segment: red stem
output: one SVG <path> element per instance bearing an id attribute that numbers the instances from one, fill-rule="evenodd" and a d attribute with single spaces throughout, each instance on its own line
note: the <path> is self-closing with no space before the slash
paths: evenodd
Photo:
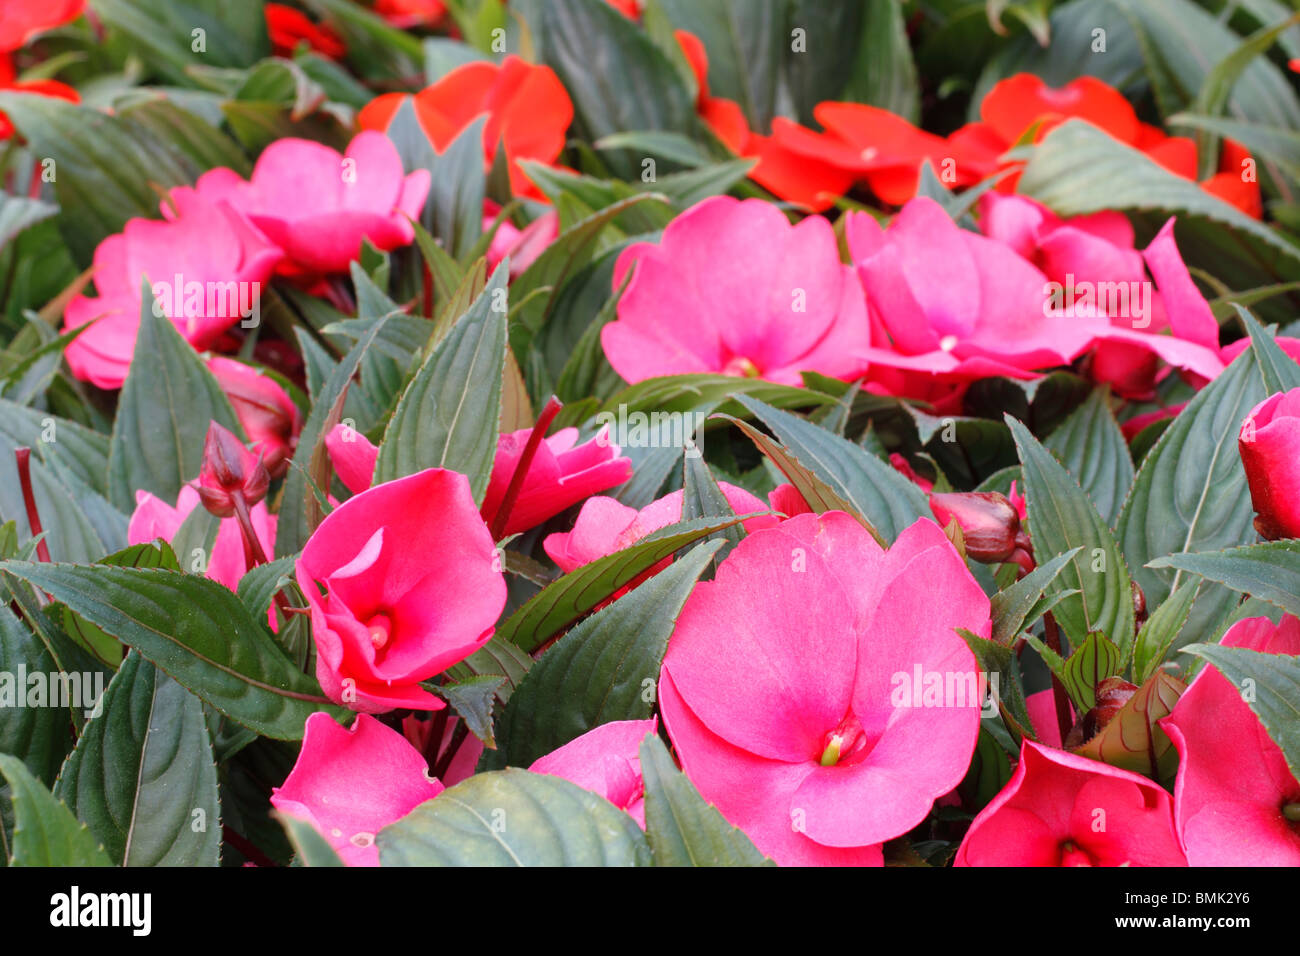
<path id="1" fill-rule="evenodd" d="M 246 838 L 226 824 L 223 828 L 223 840 L 228 843 L 241 853 L 246 859 L 260 867 L 278 867 L 277 863 L 268 857 Z"/>
<path id="2" fill-rule="evenodd" d="M 1052 683 L 1055 708 L 1062 746 L 1064 746 L 1066 737 L 1073 725 L 1068 697 L 1064 685 L 1053 672 Z M 1053 617 L 1049 611 L 1044 617 L 1044 630 L 1045 642 L 1052 651 L 1061 655 L 1061 645 L 1059 631 Z"/>
<path id="3" fill-rule="evenodd" d="M 491 532 L 494 541 L 499 541 L 503 537 L 510 513 L 519 495 L 532 462 L 548 428 L 563 407 L 559 399 L 552 395 L 539 415 L 512 476 L 506 492 L 491 522 Z"/>
<path id="4" fill-rule="evenodd" d="M 244 547 L 247 569 L 262 564 L 268 564 L 269 560 L 252 524 L 250 511 L 242 491 L 233 491 L 231 497 L 237 522 L 240 529 Z M 308 609 L 296 609 L 289 605 L 287 595 L 281 590 L 277 590 L 273 596 L 273 601 L 286 620 L 294 613 L 305 613 Z"/>
<path id="5" fill-rule="evenodd" d="M 34 495 L 30 471 L 30 458 L 31 450 L 28 446 L 15 449 L 15 456 L 24 503 L 31 533 L 34 538 L 42 534 L 43 529 Z M 52 559 L 46 541 L 42 538 L 37 545 L 37 554 L 41 562 L 50 563 Z"/>

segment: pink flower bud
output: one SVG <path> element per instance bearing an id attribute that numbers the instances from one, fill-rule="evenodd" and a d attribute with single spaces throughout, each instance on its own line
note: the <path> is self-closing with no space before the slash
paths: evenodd
<path id="1" fill-rule="evenodd" d="M 996 492 L 951 492 L 931 494 L 930 499 L 931 509 L 940 525 L 945 526 L 955 520 L 963 532 L 966 554 L 972 558 L 983 563 L 999 563 L 1009 560 L 1016 550 L 1020 524 L 1016 509 L 1005 496 Z"/>
<path id="2" fill-rule="evenodd" d="M 1257 514 L 1255 528 L 1267 540 L 1300 537 L 1300 455 L 1300 388 L 1271 396 L 1255 407 L 1243 422 L 1239 434 L 1238 447 L 1248 482 L 1252 503 Z"/>
<path id="3" fill-rule="evenodd" d="M 205 439 L 203 462 L 200 469 L 197 490 L 204 507 L 215 516 L 226 518 L 236 514 L 235 494 L 242 495 L 246 507 L 250 508 L 264 498 L 270 482 L 269 474 L 261 458 L 246 448 L 236 435 L 217 423 L 212 421 Z"/>

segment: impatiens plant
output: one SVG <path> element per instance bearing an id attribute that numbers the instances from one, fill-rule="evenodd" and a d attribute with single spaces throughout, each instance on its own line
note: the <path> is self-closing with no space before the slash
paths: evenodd
<path id="1" fill-rule="evenodd" d="M 14 865 L 410 867 L 455 865 L 1075 867 L 1300 866 L 1300 19 L 1272 0 L 1066 0 L 989 3 L 910 0 L 176 0 L 2 1 L 0 30 L 0 861 Z M 1077 915 L 1028 884 L 982 880 L 960 903 Z M 816 929 L 857 916 L 842 891 L 801 910 Z M 519 900 L 475 884 L 478 908 L 577 905 L 576 895 Z M 421 917 L 372 893 L 370 911 Z"/>

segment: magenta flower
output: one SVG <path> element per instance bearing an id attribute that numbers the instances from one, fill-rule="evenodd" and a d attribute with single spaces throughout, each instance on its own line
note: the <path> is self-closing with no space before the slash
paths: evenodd
<path id="1" fill-rule="evenodd" d="M 1075 289 L 1074 302 L 1083 303 L 1082 295 L 1091 295 L 1093 306 L 1076 305 L 1080 312 L 1090 308 L 1109 318 L 1109 328 L 1100 329 L 1090 369 L 1093 380 L 1110 384 L 1117 394 L 1135 398 L 1149 397 L 1158 378 L 1158 360 L 1210 380 L 1225 367 L 1218 348 L 1219 326 L 1206 302 L 1193 282 L 1176 245 L 1171 217 L 1144 251 L 1135 250 L 1133 226 L 1122 213 L 1109 211 L 1063 220 L 1032 199 L 989 192 L 980 198 L 981 226 L 986 235 L 1003 242 L 1040 269 L 1057 287 Z M 1159 290 L 1153 292 L 1147 269 Z"/>
<path id="2" fill-rule="evenodd" d="M 1183 866 L 1187 863 L 1174 832 L 1173 803 L 1168 793 L 1153 781 L 1129 771 L 1024 740 L 1017 768 L 1004 789 L 977 815 L 960 846 L 954 866 Z"/>
<path id="3" fill-rule="evenodd" d="M 703 795 L 779 864 L 881 864 L 881 843 L 906 832 L 926 817 L 934 801 L 955 787 L 966 773 L 978 734 L 980 695 L 975 658 L 955 629 L 960 626 L 986 637 L 990 632 L 990 603 L 940 528 L 929 520 L 918 520 L 885 552 L 855 519 L 839 511 L 801 516 L 747 536 L 721 565 L 715 580 L 697 585 L 681 612 L 664 661 L 659 690 L 662 716 L 685 771 Z"/>
<path id="4" fill-rule="evenodd" d="M 175 508 L 150 493 L 142 490 L 136 492 L 137 505 L 128 523 L 127 538 L 130 545 L 148 543 L 160 538 L 170 543 L 187 517 L 200 502 L 198 493 L 192 485 L 186 485 L 180 491 Z M 205 562 L 207 576 L 234 591 L 248 568 L 242 536 L 236 518 L 222 518 L 210 555 L 202 556 L 187 554 L 177 555 L 183 569 L 195 569 L 196 557 Z M 265 503 L 258 503 L 250 509 L 251 522 L 265 553 L 273 553 L 276 534 L 276 516 L 268 513 Z"/>
<path id="5" fill-rule="evenodd" d="M 1192 866 L 1300 866 L 1300 782 L 1292 775 L 1281 752 L 1234 684 L 1208 664 L 1178 701 L 1172 713 L 1159 722 L 1180 754 L 1174 802 L 1179 837 Z M 1224 646 L 1241 647 L 1269 654 L 1300 655 L 1300 621 L 1287 614 L 1276 627 L 1267 617 L 1248 618 L 1233 625 L 1219 642 Z"/>
<path id="6" fill-rule="evenodd" d="M 294 452 L 302 422 L 299 410 L 287 393 L 273 378 L 241 362 L 219 356 L 208 358 L 207 365 L 230 402 L 245 433 L 249 437 L 254 451 L 260 453 L 267 470 L 273 478 L 283 474 Z"/>
<path id="7" fill-rule="evenodd" d="M 326 435 L 325 442 L 327 451 L 334 469 L 340 480 L 354 495 L 370 488 L 379 452 L 378 448 L 363 435 L 346 425 L 337 423 Z"/>
<path id="8" fill-rule="evenodd" d="M 550 534 L 542 541 L 545 551 L 564 573 L 568 573 L 583 565 L 629 547 L 650 534 L 681 520 L 683 491 L 678 490 L 656 500 L 638 511 L 608 497 L 600 496 L 590 498 L 582 507 L 571 531 Z M 731 508 L 738 515 L 769 511 L 768 505 L 745 489 L 720 481 L 719 487 Z M 780 519 L 774 516 L 761 516 L 744 522 L 745 531 L 751 532 L 778 524 Z M 669 558 L 647 572 L 646 577 L 668 566 Z"/>
<path id="9" fill-rule="evenodd" d="M 269 802 L 280 812 L 312 824 L 349 866 L 379 866 L 379 853 L 375 840 L 378 831 L 444 791 L 444 785 L 430 776 L 423 756 L 400 734 L 367 714 L 359 714 L 350 730 L 340 726 L 328 715 L 319 711 L 308 717 L 301 751 L 291 773 L 280 787 L 273 789 Z"/>
<path id="10" fill-rule="evenodd" d="M 1269 540 L 1300 537 L 1300 388 L 1270 396 L 1251 410 L 1239 429 L 1238 448 L 1247 479 L 1253 506 L 1257 514 L 1254 525 L 1261 535 Z"/>
<path id="11" fill-rule="evenodd" d="M 69 344 L 64 353 L 74 376 L 102 388 L 117 389 L 124 383 L 134 351 L 140 321 L 142 281 L 147 278 L 153 289 L 156 308 L 173 321 L 181 335 L 198 349 L 209 348 L 221 333 L 242 320 L 284 253 L 229 204 L 198 197 L 189 188 L 179 188 L 169 194 L 176 210 L 169 222 L 130 218 L 121 232 L 101 241 L 94 254 L 94 279 L 98 298 L 80 294 L 69 302 L 64 312 L 65 331 L 99 320 Z"/>
<path id="12" fill-rule="evenodd" d="M 620 447 L 609 440 L 607 427 L 585 443 L 577 444 L 577 428 L 565 428 L 546 438 L 540 443 L 505 522 L 503 534 L 508 536 L 534 527 L 594 494 L 607 490 L 630 479 L 633 471 L 631 460 L 622 456 Z M 490 480 L 480 511 L 490 526 L 497 517 L 531 434 L 530 428 L 500 435 Z"/>
<path id="13" fill-rule="evenodd" d="M 617 261 L 613 281 L 617 289 L 632 266 L 637 269 L 618 305 L 618 319 L 602 328 L 601 339 L 611 366 L 630 383 L 657 376 L 685 373 L 717 373 L 760 378 L 792 385 L 801 384 L 800 372 L 810 370 L 842 379 L 854 378 L 866 368 L 858 354 L 871 344 L 862 293 L 849 268 L 841 264 L 834 233 L 827 220 L 814 215 L 793 226 L 781 211 L 767 202 L 719 196 L 702 201 L 674 219 L 665 229 L 660 244 L 638 243 L 627 248 Z"/>
<path id="14" fill-rule="evenodd" d="M 506 219 L 499 225 L 486 253 L 486 257 L 489 274 L 507 255 L 510 260 L 509 278 L 513 279 L 525 272 L 557 237 L 559 233 L 559 215 L 553 208 L 539 216 L 521 230 Z M 485 200 L 482 227 L 485 234 L 490 230 L 502 207 L 489 200 Z"/>
<path id="15" fill-rule="evenodd" d="M 307 541 L 296 566 L 297 581 L 311 608 L 312 633 L 317 649 L 317 677 L 329 699 L 362 712 L 380 712 L 399 707 L 437 711 L 445 704 L 419 685 L 472 653 L 488 641 L 507 595 L 490 534 L 476 510 L 464 475 L 443 469 L 430 469 L 378 486 L 354 496 L 330 513 Z"/>
<path id="16" fill-rule="evenodd" d="M 876 336 L 876 346 L 859 352 L 877 366 L 934 375 L 946 381 L 963 382 L 991 376 L 1032 379 L 1038 370 L 1069 363 L 1089 346 L 1097 332 L 1109 325 L 1105 317 L 1046 315 L 1046 276 L 1006 244 L 959 228 L 937 202 L 922 196 L 907 202 L 885 230 L 867 213 L 850 213 L 846 231 L 849 248 L 866 292 L 871 317 L 889 336 Z"/>
<path id="17" fill-rule="evenodd" d="M 639 748 L 642 741 L 657 730 L 657 721 L 650 719 L 611 722 L 598 726 L 534 762 L 528 769 L 533 772 L 561 777 L 603 797 L 630 814 L 644 830 L 645 826 L 644 788 L 639 757 Z"/>
<path id="18" fill-rule="evenodd" d="M 280 272 L 312 276 L 347 272 L 350 263 L 358 258 L 365 238 L 384 252 L 410 244 L 415 237 L 411 220 L 419 218 L 432 180 L 427 169 L 405 174 L 395 145 L 382 133 L 364 130 L 353 139 L 343 155 L 323 144 L 298 138 L 278 139 L 263 151 L 248 182 L 224 167 L 205 172 L 196 183 L 196 192 L 210 199 L 224 199 L 243 212 L 289 256 Z"/>

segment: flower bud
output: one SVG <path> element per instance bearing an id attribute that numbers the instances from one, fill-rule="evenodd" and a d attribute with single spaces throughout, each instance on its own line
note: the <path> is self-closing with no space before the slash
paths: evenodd
<path id="1" fill-rule="evenodd" d="M 954 493 L 938 493 L 930 495 L 930 507 L 941 527 L 954 521 L 958 524 L 964 537 L 966 555 L 984 563 L 1000 563 L 1009 560 L 1016 551 L 1020 524 L 1017 511 L 1003 494 L 995 492 L 958 492 Z"/>
<path id="2" fill-rule="evenodd" d="M 298 433 L 301 427 L 301 417 L 296 405 L 285 391 L 273 378 L 237 361 L 218 356 L 208 359 L 208 367 L 229 400 L 243 430 L 249 437 L 255 450 L 261 453 L 268 472 L 272 478 L 279 477 L 287 468 L 297 443 Z"/>
<path id="3" fill-rule="evenodd" d="M 1101 681 L 1096 688 L 1096 703 L 1070 733 L 1065 742 L 1067 748 L 1079 746 L 1088 741 L 1103 729 L 1118 713 L 1139 688 L 1134 684 L 1119 677 L 1110 677 Z"/>
<path id="4" fill-rule="evenodd" d="M 248 450 L 235 434 L 213 421 L 205 438 L 204 453 L 197 486 L 197 490 L 204 507 L 214 515 L 224 518 L 233 516 L 236 511 L 234 495 L 241 494 L 248 509 L 264 498 L 270 482 L 269 474 L 260 456 Z"/>
<path id="5" fill-rule="evenodd" d="M 1255 528 L 1267 540 L 1300 537 L 1300 388 L 1271 396 L 1255 407 L 1243 422 L 1239 433 L 1238 446 L 1256 513 Z"/>

